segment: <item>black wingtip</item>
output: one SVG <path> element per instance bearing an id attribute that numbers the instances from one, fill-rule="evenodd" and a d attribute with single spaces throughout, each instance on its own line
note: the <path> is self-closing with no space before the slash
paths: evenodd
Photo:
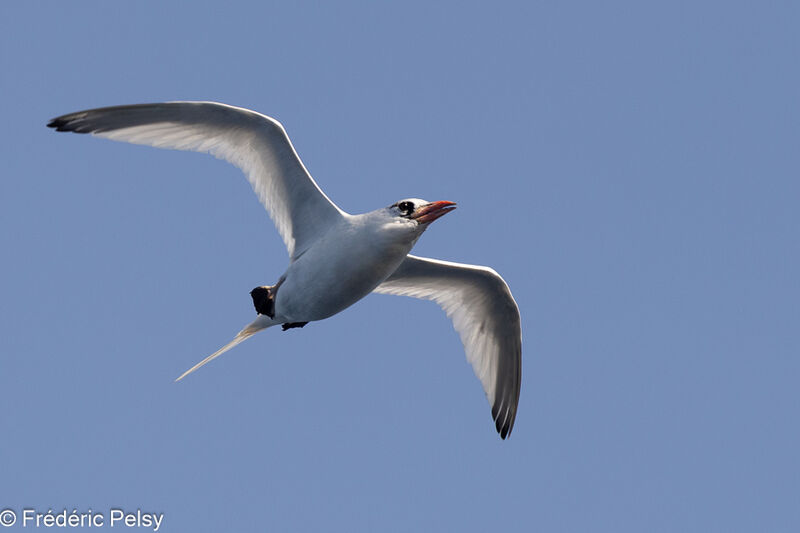
<path id="1" fill-rule="evenodd" d="M 58 117 L 53 119 L 52 119 L 47 123 L 47 127 L 55 129 L 57 131 L 63 132 L 68 131 L 75 131 L 74 128 L 70 127 L 70 120 L 65 117 Z"/>
<path id="2" fill-rule="evenodd" d="M 47 127 L 52 128 L 60 132 L 90 133 L 98 129 L 88 124 L 84 120 L 86 113 L 84 112 L 80 112 L 61 116 L 52 119 L 47 123 Z"/>
<path id="3" fill-rule="evenodd" d="M 500 428 L 498 428 L 498 432 L 502 440 L 506 440 L 510 433 L 510 429 L 507 425 Z"/>
<path id="4" fill-rule="evenodd" d="M 496 422 L 496 429 L 501 439 L 505 440 L 510 435 L 511 429 L 510 424 L 504 422 L 498 419 Z"/>
<path id="5" fill-rule="evenodd" d="M 513 428 L 513 422 L 514 416 L 508 413 L 504 416 L 500 416 L 501 414 L 499 406 L 497 405 L 492 407 L 492 415 L 496 429 L 501 439 L 506 440 L 510 435 Z"/>

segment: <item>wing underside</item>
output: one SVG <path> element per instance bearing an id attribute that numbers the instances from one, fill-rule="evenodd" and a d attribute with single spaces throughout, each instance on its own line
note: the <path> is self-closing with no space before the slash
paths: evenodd
<path id="1" fill-rule="evenodd" d="M 91 134 L 109 139 L 164 148 L 210 153 L 233 164 L 243 170 L 258 197 L 269 213 L 287 247 L 291 259 L 295 259 L 340 218 L 344 213 L 327 198 L 308 173 L 292 145 L 282 125 L 274 119 L 249 110 L 212 102 L 171 102 L 167 103 L 130 105 L 94 109 L 69 114 L 54 119 L 47 125 L 57 130 Z"/>
<path id="2" fill-rule="evenodd" d="M 379 293 L 409 296 L 434 301 L 442 307 L 458 332 L 464 346 L 467 358 L 482 384 L 491 408 L 497 431 L 504 440 L 513 429 L 519 398 L 521 379 L 521 326 L 518 308 L 504 280 L 491 268 L 428 259 L 409 255 L 393 275 L 374 290 Z"/>

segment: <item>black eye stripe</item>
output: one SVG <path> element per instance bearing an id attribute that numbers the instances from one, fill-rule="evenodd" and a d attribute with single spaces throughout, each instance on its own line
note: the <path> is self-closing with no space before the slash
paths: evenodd
<path id="1" fill-rule="evenodd" d="M 404 201 L 397 204 L 399 210 L 404 213 L 406 214 L 410 214 L 414 209 L 414 205 L 412 202 L 408 201 Z"/>
<path id="2" fill-rule="evenodd" d="M 409 216 L 415 211 L 416 207 L 415 203 L 411 201 L 402 201 L 391 205 L 390 208 L 394 208 L 396 207 L 402 216 Z"/>

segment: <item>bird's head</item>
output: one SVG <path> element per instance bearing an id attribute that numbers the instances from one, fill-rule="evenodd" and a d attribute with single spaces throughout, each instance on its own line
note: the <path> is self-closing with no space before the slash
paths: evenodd
<path id="1" fill-rule="evenodd" d="M 407 198 L 399 201 L 387 207 L 379 209 L 367 215 L 378 223 L 374 226 L 380 229 L 379 236 L 395 242 L 410 249 L 433 221 L 455 209 L 455 203 L 447 201 L 430 202 L 416 198 Z"/>
<path id="2" fill-rule="evenodd" d="M 416 198 L 408 198 L 397 202 L 387 208 L 392 216 L 425 228 L 430 223 L 451 211 L 455 209 L 456 203 L 448 201 L 440 201 L 430 202 Z"/>

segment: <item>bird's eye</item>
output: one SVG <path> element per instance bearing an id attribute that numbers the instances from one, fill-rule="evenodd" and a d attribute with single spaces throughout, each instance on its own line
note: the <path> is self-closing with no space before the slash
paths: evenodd
<path id="1" fill-rule="evenodd" d="M 404 201 L 397 204 L 397 206 L 400 212 L 406 215 L 411 214 L 414 210 L 414 205 L 412 202 L 408 201 Z"/>

